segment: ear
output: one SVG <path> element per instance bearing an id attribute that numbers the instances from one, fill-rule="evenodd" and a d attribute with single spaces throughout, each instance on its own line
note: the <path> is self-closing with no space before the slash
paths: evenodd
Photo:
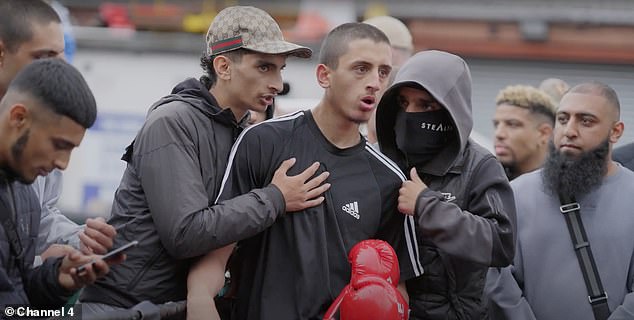
<path id="1" fill-rule="evenodd" d="M 542 144 L 547 144 L 551 137 L 552 136 L 553 128 L 550 124 L 544 122 L 540 124 L 539 125 L 537 129 L 539 133 L 539 143 Z"/>
<path id="2" fill-rule="evenodd" d="M 317 68 L 316 69 L 316 75 L 318 83 L 322 88 L 329 88 L 331 84 L 330 83 L 330 75 L 331 71 L 330 68 L 323 64 L 318 64 Z"/>
<path id="3" fill-rule="evenodd" d="M 228 80 L 232 79 L 231 78 L 231 69 L 232 61 L 227 57 L 223 55 L 218 55 L 220 56 L 216 56 L 213 60 L 213 66 L 219 79 Z"/>
<path id="4" fill-rule="evenodd" d="M 617 121 L 612 127 L 610 131 L 609 140 L 609 142 L 613 144 L 617 143 L 621 136 L 622 136 L 624 129 L 624 123 L 621 121 Z"/>
<path id="5" fill-rule="evenodd" d="M 24 128 L 32 119 L 31 118 L 30 110 L 24 105 L 19 103 L 12 105 L 9 109 L 9 125 L 14 128 L 20 129 Z"/>

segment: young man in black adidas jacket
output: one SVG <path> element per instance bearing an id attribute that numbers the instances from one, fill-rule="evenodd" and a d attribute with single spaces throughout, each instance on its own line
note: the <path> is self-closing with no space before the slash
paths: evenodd
<path id="1" fill-rule="evenodd" d="M 316 69 L 317 81 L 324 90 L 324 94 L 318 105 L 310 110 L 301 111 L 250 127 L 239 137 L 231 154 L 230 165 L 224 179 L 220 199 L 229 199 L 250 189 L 265 186 L 276 176 L 274 169 L 286 158 L 295 157 L 300 168 L 319 160 L 321 170 L 330 172 L 327 182 L 332 185 L 324 195 L 326 199 L 321 205 L 280 216 L 271 227 L 254 236 L 245 235 L 234 238 L 238 243 L 231 264 L 231 276 L 238 275 L 233 320 L 321 319 L 331 303 L 350 280 L 351 270 L 348 254 L 354 245 L 365 239 L 383 239 L 393 246 L 398 256 L 402 281 L 421 274 L 414 241 L 413 220 L 397 212 L 397 191 L 405 177 L 395 164 L 368 144 L 359 132 L 359 124 L 368 120 L 378 101 L 377 97 L 387 85 L 391 68 L 391 49 L 387 37 L 377 28 L 365 23 L 346 23 L 335 28 L 325 38 L 320 51 L 319 63 Z M 210 254 L 203 262 L 225 262 L 232 248 L 227 246 Z M 222 276 L 224 264 L 212 271 L 216 274 L 199 272 L 201 281 L 212 276 Z"/>
<path id="2" fill-rule="evenodd" d="M 480 319 L 484 317 L 481 301 L 487 271 L 490 266 L 504 267 L 513 262 L 514 249 L 515 208 L 513 194 L 503 169 L 497 159 L 485 149 L 468 138 L 473 125 L 471 102 L 471 78 L 467 64 L 457 56 L 442 51 L 423 51 L 410 58 L 399 70 L 392 85 L 383 96 L 377 110 L 377 133 L 380 150 L 411 175 L 400 190 L 399 211 L 415 217 L 418 236 L 418 243 L 424 270 L 423 276 L 407 281 L 411 319 Z"/>

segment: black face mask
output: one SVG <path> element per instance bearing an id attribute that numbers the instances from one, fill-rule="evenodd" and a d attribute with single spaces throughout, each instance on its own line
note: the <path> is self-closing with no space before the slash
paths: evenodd
<path id="1" fill-rule="evenodd" d="M 406 112 L 402 111 L 397 113 L 395 123 L 394 129 L 396 137 L 396 142 L 398 149 L 406 155 L 409 166 L 418 166 L 426 163 L 439 153 L 455 136 L 453 122 L 448 112 L 444 110 L 438 110 L 426 112 Z"/>

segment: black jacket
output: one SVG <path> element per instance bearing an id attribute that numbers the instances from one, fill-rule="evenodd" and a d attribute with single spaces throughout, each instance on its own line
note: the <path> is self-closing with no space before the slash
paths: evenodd
<path id="1" fill-rule="evenodd" d="M 23 253 L 20 265 L 14 252 L 11 248 L 4 224 L 0 226 L 0 310 L 4 310 L 4 306 L 16 304 L 53 308 L 62 306 L 72 293 L 60 286 L 58 278 L 61 258 L 54 258 L 48 259 L 41 265 L 35 268 L 32 267 L 35 254 L 35 249 L 38 233 L 41 209 L 34 191 L 31 187 L 17 182 L 9 182 L 4 177 L 0 177 L 0 214 L 4 217 L 11 217 L 15 224 Z M 10 210 L 13 205 L 15 210 Z"/>
<path id="2" fill-rule="evenodd" d="M 280 164 L 291 156 L 297 160 L 287 174 L 295 176 L 317 161 L 321 170 L 329 171 L 328 181 L 332 187 L 322 195 L 326 198 L 322 204 L 282 216 L 269 228 L 255 236 L 240 242 L 233 256 L 230 271 L 237 288 L 233 320 L 321 319 L 328 308 L 350 279 L 351 268 L 348 255 L 353 246 L 365 239 L 381 239 L 389 243 L 397 253 L 400 266 L 401 279 L 405 280 L 421 274 L 414 241 L 409 240 L 414 231 L 412 220 L 397 212 L 398 191 L 405 177 L 392 163 L 361 139 L 357 145 L 341 149 L 331 143 L 323 134 L 314 119 L 311 111 L 300 111 L 295 113 L 253 126 L 246 130 L 237 141 L 230 157 L 232 161 L 219 199 L 227 199 L 269 184 Z"/>
<path id="3" fill-rule="evenodd" d="M 458 132 L 453 144 L 446 145 L 431 161 L 416 169 L 428 188 L 418 196 L 415 210 L 419 249 L 424 270 L 423 276 L 407 281 L 407 287 L 410 298 L 411 319 L 479 319 L 485 317 L 481 302 L 487 269 L 492 266 L 506 266 L 513 262 L 514 246 L 515 209 L 513 194 L 503 169 L 495 157 L 482 147 L 468 139 L 473 124 L 471 112 L 471 77 L 466 63 L 458 57 L 444 52 L 434 51 L 425 51 L 414 56 L 399 70 L 394 83 L 385 93 L 379 104 L 377 114 L 377 135 L 381 151 L 401 166 L 406 173 L 409 167 L 402 152 L 396 146 L 394 128 L 396 113 L 401 112 L 396 100 L 399 87 L 406 86 L 423 87 L 448 111 Z M 413 139 L 426 137 L 407 137 Z"/>
<path id="4" fill-rule="evenodd" d="M 126 253 L 126 261 L 112 268 L 106 276 L 84 290 L 81 301 L 96 302 L 128 308 L 144 300 L 159 303 L 186 299 L 186 281 L 191 259 L 261 231 L 270 225 L 285 209 L 282 195 L 276 187 L 269 187 L 253 191 L 220 205 L 214 205 L 219 192 L 232 145 L 248 118 L 237 122 L 230 109 L 222 109 L 207 89 L 197 79 L 188 79 L 175 87 L 172 94 L 160 100 L 151 107 L 145 123 L 124 156 L 127 166 L 114 199 L 110 223 L 118 229 L 114 248 L 136 239 L 140 243 Z"/>

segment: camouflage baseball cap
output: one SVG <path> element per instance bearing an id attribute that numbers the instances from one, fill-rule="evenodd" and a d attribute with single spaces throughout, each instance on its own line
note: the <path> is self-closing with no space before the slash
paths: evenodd
<path id="1" fill-rule="evenodd" d="M 269 14 L 262 10 L 251 6 L 233 6 L 224 9 L 217 14 L 210 26 L 206 36 L 207 54 L 210 56 L 242 48 L 261 53 L 272 54 L 287 54 L 303 58 L 310 58 L 312 54 L 312 49 L 285 41 L 282 33 L 277 23 Z"/>

